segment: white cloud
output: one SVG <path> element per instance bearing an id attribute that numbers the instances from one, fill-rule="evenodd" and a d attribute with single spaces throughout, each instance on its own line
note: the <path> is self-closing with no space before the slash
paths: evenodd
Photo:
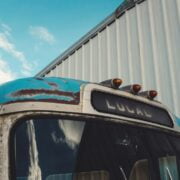
<path id="1" fill-rule="evenodd" d="M 9 37 L 12 35 L 10 34 L 12 30 L 11 27 L 10 27 L 6 24 L 2 23 L 0 26 L 1 31 L 7 36 Z"/>
<path id="2" fill-rule="evenodd" d="M 29 29 L 29 31 L 31 35 L 36 37 L 43 41 L 48 42 L 46 43 L 53 44 L 55 42 L 55 38 L 48 30 L 48 29 L 42 26 L 31 26 Z"/>
<path id="3" fill-rule="evenodd" d="M 16 78 L 16 76 L 11 70 L 9 66 L 6 61 L 1 58 L 0 59 L 0 84 L 14 79 Z"/>
<path id="4" fill-rule="evenodd" d="M 33 67 L 34 66 L 30 63 L 28 61 L 23 53 L 23 52 L 17 50 L 14 44 L 10 42 L 10 40 L 8 38 L 7 32 L 0 32 L 0 48 L 7 52 L 12 56 L 16 58 L 22 65 L 22 74 L 25 75 L 30 75 L 31 70 L 32 72 Z"/>
<path id="5" fill-rule="evenodd" d="M 11 30 L 11 27 L 6 24 L 2 23 L 1 25 L 4 30 L 10 32 L 11 32 L 12 28 Z"/>

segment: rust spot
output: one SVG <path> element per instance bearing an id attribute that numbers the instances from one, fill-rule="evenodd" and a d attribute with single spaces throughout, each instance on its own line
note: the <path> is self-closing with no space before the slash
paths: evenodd
<path id="1" fill-rule="evenodd" d="M 49 85 L 57 88 L 58 86 L 56 83 L 48 82 Z"/>
<path id="2" fill-rule="evenodd" d="M 58 91 L 58 95 L 68 96 L 69 97 L 73 97 L 73 100 L 68 101 L 68 100 L 51 99 L 39 99 L 39 100 L 31 98 L 15 100 L 16 101 L 10 101 L 4 104 L 8 104 L 22 102 L 45 102 L 56 103 L 67 104 L 71 104 L 75 105 L 79 104 L 80 100 L 80 92 L 75 93 L 67 92 L 62 92 Z M 20 96 L 23 95 L 29 95 L 29 90 L 23 90 L 23 91 L 22 93 L 22 89 L 19 93 L 19 91 L 14 93 L 13 95 L 15 95 L 14 97 Z M 32 94 L 32 91 L 31 94 L 31 95 L 36 95 L 34 93 Z M 39 94 L 38 92 L 37 94 Z"/>
<path id="3" fill-rule="evenodd" d="M 34 78 L 37 80 L 43 80 L 43 78 L 39 77 Z"/>
<path id="4" fill-rule="evenodd" d="M 54 95 L 63 96 L 72 97 L 72 98 L 76 97 L 76 94 L 78 93 L 68 92 L 60 91 L 56 90 L 52 90 L 40 89 L 29 89 L 25 90 L 22 90 L 15 92 L 10 95 L 13 97 L 24 96 L 28 95 L 26 96 L 32 96 L 42 94 Z"/>
<path id="5" fill-rule="evenodd" d="M 42 99 L 38 100 L 32 99 L 26 99 L 22 100 L 12 101 L 5 103 L 6 104 L 16 103 L 23 102 L 45 102 L 54 103 L 67 104 L 78 105 L 79 103 L 79 99 L 78 98 L 70 101 L 61 100 L 53 99 Z"/>

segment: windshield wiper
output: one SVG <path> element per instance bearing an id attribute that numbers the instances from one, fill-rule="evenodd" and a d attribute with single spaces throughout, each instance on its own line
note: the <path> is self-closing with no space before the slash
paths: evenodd
<path id="1" fill-rule="evenodd" d="M 124 180 L 128 180 L 127 179 L 126 175 L 122 167 L 120 165 L 119 168 L 123 176 Z"/>
<path id="2" fill-rule="evenodd" d="M 173 180 L 171 173 L 168 167 L 166 167 L 167 172 L 170 180 Z"/>

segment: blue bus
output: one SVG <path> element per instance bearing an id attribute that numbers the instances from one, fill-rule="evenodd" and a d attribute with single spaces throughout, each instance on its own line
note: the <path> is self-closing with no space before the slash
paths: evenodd
<path id="1" fill-rule="evenodd" d="M 180 120 L 174 115 L 162 104 L 155 99 L 157 92 L 152 90 L 141 92 L 141 86 L 137 84 L 121 87 L 122 79 L 111 79 L 98 84 L 71 79 L 50 77 L 46 78 L 38 78 L 32 77 L 8 82 L 0 86 L 0 180 L 180 180 Z"/>

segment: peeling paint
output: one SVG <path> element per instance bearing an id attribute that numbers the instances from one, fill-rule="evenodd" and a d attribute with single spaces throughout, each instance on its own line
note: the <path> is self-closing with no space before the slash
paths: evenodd
<path id="1" fill-rule="evenodd" d="M 57 90 L 53 90 L 37 89 L 23 89 L 25 90 L 21 90 L 11 93 L 12 98 L 13 97 L 24 96 L 32 96 L 40 94 L 56 95 L 61 96 L 67 96 L 74 97 L 74 94 L 76 93 L 69 92 L 65 92 Z"/>
<path id="2" fill-rule="evenodd" d="M 86 84 L 87 82 L 69 79 L 63 78 L 48 77 L 50 78 L 31 78 L 21 79 L 14 81 L 9 82 L 4 84 L 0 86 L 0 104 L 6 104 L 18 102 L 35 101 L 49 102 L 53 102 L 69 104 L 78 104 L 80 100 L 80 88 L 82 84 Z"/>
<path id="3" fill-rule="evenodd" d="M 51 83 L 49 82 L 48 84 L 53 87 L 57 88 L 58 85 L 55 83 Z"/>

